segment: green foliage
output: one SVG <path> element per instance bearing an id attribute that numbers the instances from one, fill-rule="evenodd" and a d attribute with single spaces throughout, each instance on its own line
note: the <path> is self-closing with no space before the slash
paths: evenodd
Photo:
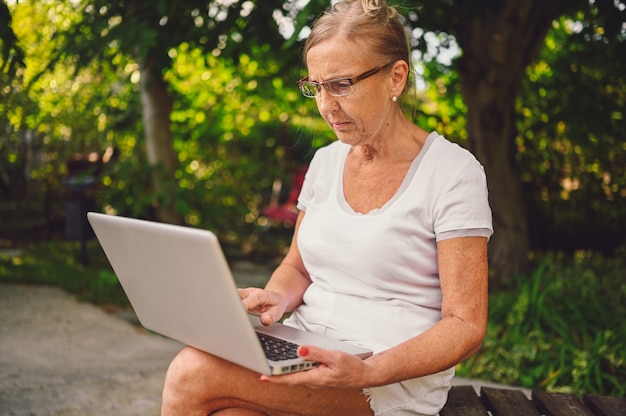
<path id="1" fill-rule="evenodd" d="M 458 74 L 435 60 L 424 60 L 423 79 L 427 81 L 425 90 L 417 94 L 417 100 L 414 105 L 417 110 L 417 116 L 413 118 L 417 124 L 428 131 L 437 131 L 444 135 L 450 140 L 465 145 L 468 137 L 466 127 L 466 114 L 467 110 L 459 90 Z"/>
<path id="2" fill-rule="evenodd" d="M 171 51 L 173 68 L 164 75 L 176 100 L 171 115 L 174 147 L 178 156 L 178 166 L 174 179 L 176 192 L 160 196 L 150 191 L 150 179 L 160 168 L 148 169 L 143 150 L 143 137 L 130 134 L 126 140 L 119 126 L 113 125 L 104 132 L 113 136 L 120 153 L 120 158 L 103 172 L 103 188 L 98 191 L 98 199 L 104 210 L 130 216 L 150 218 L 155 199 L 173 202 L 188 224 L 221 232 L 227 241 L 245 240 L 259 221 L 259 212 L 267 200 L 273 181 L 278 178 L 288 183 L 292 172 L 311 158 L 314 147 L 327 143 L 331 136 L 321 136 L 317 130 L 328 131 L 311 108 L 312 100 L 305 101 L 294 86 L 285 87 L 300 75 L 293 70 L 290 77 L 281 76 L 279 64 L 267 57 L 267 46 L 252 47 L 249 54 L 240 54 L 237 65 L 218 57 L 204 55 L 201 49 L 185 44 Z"/>
<path id="3" fill-rule="evenodd" d="M 626 230 L 623 219 L 626 215 L 626 133 L 622 127 L 625 115 L 626 97 L 626 66 L 623 58 L 626 46 L 623 42 L 612 48 L 608 47 L 602 30 L 596 29 L 596 35 L 590 37 L 582 22 L 581 14 L 554 21 L 539 59 L 527 69 L 527 76 L 518 106 L 520 135 L 517 140 L 517 155 L 527 193 L 527 199 L 532 218 L 531 227 L 535 247 L 586 248 L 596 249 L 617 246 L 623 243 Z"/>
<path id="4" fill-rule="evenodd" d="M 547 255 L 531 275 L 518 277 L 516 290 L 490 294 L 490 311 L 487 335 L 479 353 L 459 366 L 459 374 L 519 386 L 580 394 L 589 393 L 623 396 L 626 392 L 623 382 L 626 377 L 626 333 L 623 329 L 626 318 L 626 283 L 623 276 L 626 269 L 626 253 L 622 251 L 612 259 L 581 251 L 572 258 Z"/>
<path id="5" fill-rule="evenodd" d="M 110 61 L 96 61 L 78 72 L 74 57 L 69 57 L 50 71 L 45 70 L 59 44 L 54 34 L 78 18 L 78 13 L 67 2 L 45 1 L 30 2 L 24 1 L 14 6 L 15 32 L 24 45 L 26 67 L 4 90 L 5 94 L 0 104 L 0 126 L 4 133 L 0 138 L 0 173 L 4 182 L 0 193 L 13 199 L 41 192 L 47 197 L 44 203 L 52 207 L 57 200 L 68 195 L 62 181 L 68 177 L 66 162 L 76 154 L 102 153 L 108 147 L 136 139 L 141 129 L 137 122 L 140 118 L 136 82 L 132 83 L 133 65 L 124 56 L 118 55 Z M 48 217 L 58 216 L 59 212 L 49 212 Z"/>
<path id="6" fill-rule="evenodd" d="M 186 43 L 200 48 L 207 54 L 220 55 L 237 58 L 242 51 L 242 40 L 259 44 L 277 43 L 281 41 L 272 16 L 273 10 L 281 9 L 282 1 L 265 0 L 262 7 L 254 1 L 227 1 L 181 0 L 143 1 L 95 0 L 78 2 L 77 9 L 81 10 L 81 19 L 77 24 L 59 33 L 64 46 L 59 55 L 75 54 L 81 66 L 86 66 L 92 59 L 100 59 L 121 54 L 134 57 L 140 61 L 149 61 L 158 72 L 168 69 L 171 65 L 170 50 Z"/>
<path id="7" fill-rule="evenodd" d="M 207 44 L 183 43 L 167 51 L 171 68 L 164 73 L 176 102 L 171 116 L 174 139 L 173 145 L 178 156 L 179 167 L 173 177 L 175 193 L 158 194 L 151 190 L 153 176 L 160 174 L 160 167 L 148 167 L 138 91 L 140 74 L 138 64 L 121 52 L 116 42 L 102 42 L 100 46 L 108 60 L 97 59 L 88 63 L 77 56 L 69 55 L 51 71 L 42 71 L 50 61 L 61 58 L 49 52 L 59 49 L 62 38 L 50 36 L 81 18 L 79 11 L 51 2 L 23 2 L 15 6 L 14 15 L 19 24 L 19 36 L 27 45 L 28 64 L 24 84 L 15 83 L 10 100 L 0 102 L 0 108 L 8 117 L 6 131 L 10 132 L 0 143 L 0 154 L 9 164 L 2 163 L 3 178 L 11 178 L 5 189 L 19 189 L 18 179 L 29 169 L 29 183 L 41 184 L 48 198 L 61 201 L 68 196 L 62 181 L 68 176 L 66 161 L 75 154 L 101 153 L 108 148 L 114 148 L 118 157 L 101 172 L 102 186 L 94 193 L 102 210 L 137 217 L 152 218 L 155 206 L 171 200 L 188 224 L 227 231 L 229 240 L 245 239 L 259 219 L 259 210 L 265 204 L 274 179 L 283 179 L 288 187 L 290 172 L 309 160 L 313 148 L 327 143 L 330 137 L 319 134 L 328 131 L 318 119 L 313 102 L 301 99 L 294 82 L 302 75 L 298 66 L 284 68 L 266 43 L 252 46 L 234 60 L 226 59 L 220 48 L 207 54 Z M 39 156 L 39 152 L 45 155 L 45 163 L 38 164 L 27 155 Z M 61 217 L 62 211 L 47 213 L 50 218 Z M 100 30 L 94 27 L 83 36 L 92 36 Z M 292 59 L 299 59 L 298 52 L 292 52 Z M 117 28 L 115 18 L 108 23 Z M 36 25 L 39 31 L 27 31 Z M 114 10 L 101 10 L 114 15 Z M 85 13 L 95 13 L 92 7 Z M 15 198 L 16 192 L 6 193 Z"/>

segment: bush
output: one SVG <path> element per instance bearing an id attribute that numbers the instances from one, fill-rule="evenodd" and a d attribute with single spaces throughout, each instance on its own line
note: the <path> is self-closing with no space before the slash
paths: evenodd
<path id="1" fill-rule="evenodd" d="M 84 267 L 79 260 L 79 242 L 51 241 L 29 244 L 24 248 L 12 250 L 9 254 L 3 254 L 0 250 L 0 282 L 6 282 L 22 284 L 43 284 L 57 286 L 76 295 L 81 299 L 102 305 L 106 304 L 122 307 L 128 307 L 128 300 L 119 283 L 97 241 L 93 240 L 88 243 L 88 253 L 89 267 Z"/>
<path id="2" fill-rule="evenodd" d="M 486 337 L 481 351 L 458 367 L 458 375 L 486 379 L 511 385 L 577 394 L 588 393 L 622 396 L 626 393 L 626 386 L 618 380 L 626 380 L 626 332 L 623 327 L 626 317 L 626 287 L 624 276 L 626 255 L 620 254 L 611 259 L 581 251 L 569 259 L 552 255 L 547 255 L 531 275 L 518 277 L 516 290 L 490 294 L 490 318 Z"/>

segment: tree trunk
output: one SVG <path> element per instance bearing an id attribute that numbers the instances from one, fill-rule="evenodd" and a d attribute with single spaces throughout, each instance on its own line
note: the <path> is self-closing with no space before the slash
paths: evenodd
<path id="1" fill-rule="evenodd" d="M 491 208 L 493 212 L 494 232 L 489 251 L 490 265 L 498 281 L 503 282 L 526 270 L 528 264 L 529 236 L 527 212 L 523 197 L 520 176 L 516 169 L 515 150 L 516 126 L 515 104 L 525 69 L 539 52 L 551 23 L 556 16 L 561 1 L 530 0 L 526 1 L 508 0 L 499 4 L 496 9 L 479 13 L 472 23 L 459 28 L 457 39 L 463 51 L 458 63 L 462 92 L 467 108 L 467 125 L 470 149 L 485 167 L 488 182 Z"/>
<path id="2" fill-rule="evenodd" d="M 175 196 L 177 187 L 174 174 L 177 167 L 177 156 L 173 148 L 170 117 L 173 105 L 172 99 L 167 90 L 167 85 L 162 76 L 161 69 L 148 58 L 138 58 L 141 76 L 140 91 L 148 162 L 150 166 L 154 191 L 157 196 L 156 216 L 159 221 L 175 224 L 182 224 L 183 220 L 175 209 Z"/>

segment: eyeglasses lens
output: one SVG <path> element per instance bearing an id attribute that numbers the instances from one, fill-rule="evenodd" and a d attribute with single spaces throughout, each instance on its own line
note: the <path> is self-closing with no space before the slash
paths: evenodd
<path id="1" fill-rule="evenodd" d="M 316 83 L 304 81 L 300 83 L 300 89 L 303 95 L 307 97 L 315 97 L 320 89 L 320 85 Z"/>
<path id="2" fill-rule="evenodd" d="M 345 80 L 340 80 L 330 81 L 325 84 L 327 89 L 330 95 L 335 96 L 344 96 L 349 95 L 352 91 L 352 83 L 347 79 Z"/>

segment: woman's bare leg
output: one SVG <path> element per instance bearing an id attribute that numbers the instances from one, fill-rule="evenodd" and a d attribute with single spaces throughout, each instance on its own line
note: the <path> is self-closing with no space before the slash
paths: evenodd
<path id="1" fill-rule="evenodd" d="M 371 416 L 372 413 L 366 398 L 359 389 L 314 389 L 301 386 L 290 386 L 259 381 L 259 374 L 188 346 L 179 353 L 168 369 L 163 394 L 162 415 L 166 416 L 225 415 L 236 414 L 290 416 L 358 415 Z M 215 413 L 221 410 L 226 413 Z"/>

